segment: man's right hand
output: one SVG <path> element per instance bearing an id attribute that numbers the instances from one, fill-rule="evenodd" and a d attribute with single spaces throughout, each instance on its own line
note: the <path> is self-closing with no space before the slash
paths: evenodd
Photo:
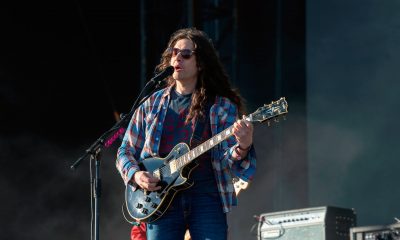
<path id="1" fill-rule="evenodd" d="M 157 184 L 159 181 L 159 179 L 155 177 L 148 172 L 142 171 L 136 171 L 133 177 L 136 184 L 141 188 L 148 191 L 156 191 L 162 188 L 160 187 L 162 186 L 157 186 Z"/>

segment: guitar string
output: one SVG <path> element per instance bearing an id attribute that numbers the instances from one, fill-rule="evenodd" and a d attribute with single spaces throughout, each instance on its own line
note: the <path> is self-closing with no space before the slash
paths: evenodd
<path id="1" fill-rule="evenodd" d="M 202 154 L 198 154 L 197 151 L 199 151 L 200 144 L 199 145 L 183 155 L 173 160 L 176 161 L 177 168 L 175 169 L 178 169 L 193 159 L 197 158 L 197 157 Z M 169 165 L 165 165 L 159 169 L 162 174 L 165 174 L 169 167 L 167 166 Z M 208 140 L 202 144 L 201 145 L 205 145 L 207 149 L 208 148 L 206 144 L 207 143 L 211 140 Z M 190 156 L 190 152 L 194 153 L 196 155 L 192 157 Z M 186 157 L 188 160 L 187 162 L 185 159 Z"/>
<path id="2" fill-rule="evenodd" d="M 203 153 L 209 150 L 212 148 L 212 145 L 216 146 L 224 140 L 233 135 L 233 125 L 231 125 L 231 126 L 221 132 L 217 134 L 213 137 L 181 156 L 176 159 L 175 158 L 176 164 L 179 166 L 175 169 L 180 169 L 185 164 L 196 158 Z M 170 169 L 169 165 L 164 165 L 158 169 L 161 175 L 170 174 Z M 199 149 L 201 145 L 205 146 L 206 151 L 199 151 L 202 152 L 201 154 L 196 153 L 195 151 Z M 192 159 L 190 156 L 190 152 L 194 152 L 196 156 L 195 155 Z M 210 144 L 211 140 L 216 140 L 216 141 L 215 145 L 214 143 Z M 185 161 L 185 157 L 186 155 L 189 160 L 190 161 Z M 218 137 L 218 136 L 222 136 L 223 137 Z M 183 160 L 183 165 L 182 163 Z"/>
<path id="3" fill-rule="evenodd" d="M 202 144 L 196 147 L 189 152 L 175 159 L 177 165 L 179 166 L 175 169 L 177 169 L 181 168 L 184 164 L 191 161 L 192 160 L 190 157 L 190 152 L 194 152 L 196 156 L 195 155 L 193 159 L 197 158 L 198 156 L 212 148 L 211 146 L 213 145 L 215 146 L 224 140 L 233 135 L 232 131 L 231 130 L 233 127 L 233 125 L 231 126 L 220 133 L 219 133 L 210 139 L 206 141 Z M 160 174 L 165 175 L 165 174 L 170 172 L 170 168 L 168 165 L 164 165 L 164 166 L 159 168 Z M 198 155 L 195 151 L 202 145 L 204 145 L 206 149 L 205 151 L 199 151 L 203 153 L 199 154 Z M 218 138 L 218 136 L 222 136 L 220 135 L 226 135 L 220 138 L 219 138 L 215 144 L 209 144 L 210 141 L 214 139 L 214 140 Z M 185 162 L 185 156 L 187 156 L 189 160 L 190 161 Z"/>
<path id="4" fill-rule="evenodd" d="M 192 152 L 197 148 L 197 147 L 193 149 L 189 152 L 184 154 L 184 155 L 181 156 L 176 159 L 172 160 L 175 161 L 176 165 L 177 165 L 176 169 L 178 169 L 182 167 L 184 165 L 185 161 L 185 156 L 190 158 L 190 152 Z M 164 174 L 168 171 L 168 167 L 170 169 L 169 165 L 164 165 L 164 166 L 159 168 L 160 173 L 166 175 Z"/>
<path id="5" fill-rule="evenodd" d="M 178 167 L 175 169 L 179 169 L 187 163 L 196 158 L 205 152 L 211 149 L 213 145 L 215 146 L 233 134 L 227 134 L 233 126 L 232 126 L 219 133 L 210 139 L 199 145 L 183 155 L 173 160 L 175 160 Z M 168 165 L 164 165 L 164 166 L 159 168 L 160 174 L 165 175 L 170 168 Z M 215 140 L 217 141 L 215 144 L 210 144 L 211 140 Z M 200 148 L 203 144 L 203 146 L 207 150 L 199 150 Z M 190 153 L 190 152 L 194 153 L 196 155 L 191 158 Z M 185 161 L 185 155 L 189 160 L 190 161 Z M 196 152 L 200 151 L 200 154 Z M 218 136 L 223 136 L 219 138 L 218 137 Z"/>

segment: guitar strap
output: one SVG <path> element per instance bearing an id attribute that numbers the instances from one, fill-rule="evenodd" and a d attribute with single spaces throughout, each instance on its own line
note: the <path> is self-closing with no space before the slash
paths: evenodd
<path id="1" fill-rule="evenodd" d="M 191 136 L 190 145 L 191 149 L 192 149 L 202 143 L 202 138 L 205 127 L 209 127 L 210 119 L 209 120 L 210 113 L 210 109 L 213 103 L 213 101 L 208 100 L 205 109 L 205 114 L 204 118 L 197 118 L 195 125 L 195 126 L 192 137 Z"/>

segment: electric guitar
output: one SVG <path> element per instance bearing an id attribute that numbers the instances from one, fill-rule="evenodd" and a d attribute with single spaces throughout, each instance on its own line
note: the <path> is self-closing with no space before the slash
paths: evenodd
<path id="1" fill-rule="evenodd" d="M 145 222 L 151 222 L 156 220 L 162 216 L 168 208 L 176 193 L 192 186 L 193 182 L 189 178 L 191 172 L 198 164 L 193 160 L 226 139 L 233 135 L 233 126 L 231 126 L 191 150 L 186 143 L 178 143 L 165 158 L 160 158 L 156 157 L 146 159 L 139 164 L 141 170 L 150 172 L 154 176 L 160 179 L 159 184 L 162 189 L 152 192 L 127 184 L 125 194 L 125 199 L 128 212 L 136 221 Z M 273 119 L 288 112 L 288 105 L 284 97 L 278 100 L 259 108 L 255 112 L 244 117 L 247 121 L 254 122 L 264 122 Z"/>

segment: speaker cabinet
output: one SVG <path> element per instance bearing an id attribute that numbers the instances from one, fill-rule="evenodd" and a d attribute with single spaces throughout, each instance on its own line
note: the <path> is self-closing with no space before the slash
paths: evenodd
<path id="1" fill-rule="evenodd" d="M 390 225 L 368 226 L 358 227 L 354 227 L 350 229 L 351 240 L 400 240 L 400 222 Z"/>
<path id="2" fill-rule="evenodd" d="M 258 230 L 258 240 L 270 240 L 274 239 L 285 240 L 350 240 L 350 228 L 356 226 L 356 215 L 353 209 L 348 209 L 329 206 L 323 206 L 325 207 L 320 207 L 300 209 L 285 211 L 261 214 L 259 219 Z"/>

